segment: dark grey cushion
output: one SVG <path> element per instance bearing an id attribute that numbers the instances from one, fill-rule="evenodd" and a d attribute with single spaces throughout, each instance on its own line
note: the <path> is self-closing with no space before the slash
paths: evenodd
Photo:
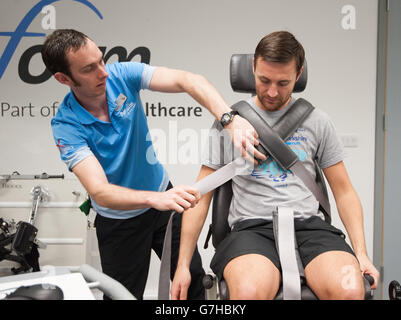
<path id="1" fill-rule="evenodd" d="M 230 61 L 230 80 L 232 89 L 236 92 L 248 93 L 255 94 L 255 86 L 252 63 L 253 54 L 233 54 Z M 304 69 L 300 77 L 296 83 L 293 92 L 301 92 L 305 90 L 307 83 L 307 65 L 305 59 L 304 64 Z"/>

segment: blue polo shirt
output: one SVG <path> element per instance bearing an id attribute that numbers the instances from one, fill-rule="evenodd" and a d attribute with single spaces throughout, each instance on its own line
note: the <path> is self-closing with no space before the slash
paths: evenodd
<path id="1" fill-rule="evenodd" d="M 103 168 L 108 179 L 109 183 L 137 190 L 160 191 L 165 191 L 169 180 L 167 172 L 157 158 L 154 151 L 149 131 L 146 117 L 139 94 L 141 89 L 148 89 L 155 68 L 145 64 L 134 62 L 122 62 L 124 63 L 107 64 L 106 69 L 108 76 L 106 87 L 107 98 L 109 110 L 110 122 L 99 120 L 78 103 L 72 91 L 66 95 L 51 123 L 55 143 L 59 149 L 61 158 L 66 164 L 70 171 L 78 163 L 89 156 L 94 155 L 98 160 Z M 143 213 L 148 209 L 131 210 L 127 211 L 114 210 L 100 206 L 91 198 L 94 210 L 99 214 L 105 217 L 117 219 L 127 219 Z"/>

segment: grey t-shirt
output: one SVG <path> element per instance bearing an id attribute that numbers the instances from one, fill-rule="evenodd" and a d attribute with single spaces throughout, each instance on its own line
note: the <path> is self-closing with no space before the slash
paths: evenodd
<path id="1" fill-rule="evenodd" d="M 237 222 L 247 219 L 261 218 L 272 221 L 272 214 L 277 206 L 293 207 L 295 218 L 304 219 L 316 215 L 323 218 L 323 214 L 318 210 L 319 204 L 313 195 L 300 179 L 290 171 L 284 172 L 272 158 L 268 157 L 266 161 L 259 165 L 249 167 L 244 174 L 235 176 L 232 180 L 233 197 L 231 202 L 228 222 L 231 227 Z M 286 142 L 297 155 L 312 176 L 316 176 L 314 161 L 315 157 L 319 166 L 323 169 L 331 166 L 343 160 L 343 148 L 340 140 L 337 135 L 333 124 L 326 113 L 316 108 L 304 122 Z M 202 164 L 213 169 L 218 169 L 240 156 L 239 152 L 234 147 L 227 131 L 223 129 L 219 122 L 215 121 L 210 131 L 209 138 L 205 146 L 202 156 Z M 282 110 L 271 112 L 260 109 L 256 104 L 253 97 L 246 101 L 261 115 L 270 126 L 274 125 L 296 100 L 292 99 L 287 107 Z"/>

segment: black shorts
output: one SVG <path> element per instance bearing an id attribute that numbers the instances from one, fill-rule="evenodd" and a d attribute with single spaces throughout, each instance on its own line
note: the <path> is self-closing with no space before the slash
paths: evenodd
<path id="1" fill-rule="evenodd" d="M 211 262 L 211 268 L 220 280 L 225 267 L 228 263 L 232 259 L 245 254 L 260 254 L 266 257 L 281 271 L 280 260 L 276 248 L 273 229 L 273 222 L 260 219 L 250 219 L 239 222 L 235 225 L 229 235 L 220 243 L 216 249 L 216 253 Z M 295 220 L 294 223 L 296 237 L 299 252 L 304 268 L 316 257 L 322 253 L 335 250 L 344 251 L 354 255 L 353 251 L 345 241 L 345 236 L 342 231 L 329 224 L 318 217 L 314 216 L 305 220 Z"/>

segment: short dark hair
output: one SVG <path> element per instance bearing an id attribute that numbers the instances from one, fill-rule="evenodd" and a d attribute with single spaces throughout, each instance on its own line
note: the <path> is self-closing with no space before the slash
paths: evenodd
<path id="1" fill-rule="evenodd" d="M 42 59 L 47 68 L 53 75 L 58 72 L 61 72 L 71 77 L 70 67 L 67 58 L 67 53 L 71 50 L 75 51 L 79 49 L 84 46 L 89 38 L 81 32 L 71 29 L 59 29 L 56 30 L 46 38 L 41 51 Z"/>
<path id="2" fill-rule="evenodd" d="M 305 52 L 303 47 L 301 43 L 296 39 L 294 35 L 289 32 L 285 31 L 277 31 L 267 35 L 261 39 L 257 46 L 255 50 L 254 57 L 255 68 L 257 59 L 260 57 L 264 60 L 270 62 L 274 62 L 287 63 L 295 59 L 297 72 L 298 74 L 301 69 L 304 63 L 305 56 Z"/>

